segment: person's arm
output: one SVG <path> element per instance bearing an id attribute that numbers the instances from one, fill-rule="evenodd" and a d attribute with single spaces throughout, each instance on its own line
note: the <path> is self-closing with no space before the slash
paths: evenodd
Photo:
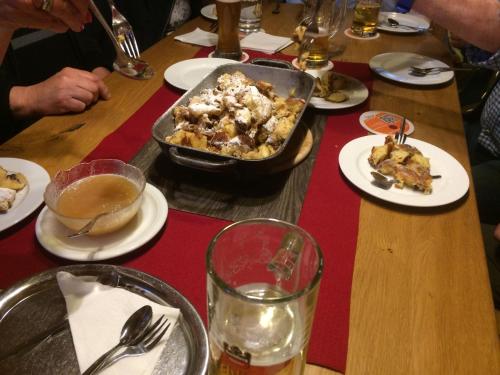
<path id="1" fill-rule="evenodd" d="M 466 41 L 476 46 L 491 52 L 495 52 L 500 49 L 500 1 L 496 0 L 463 0 L 459 1 L 441 0 L 414 0 L 413 9 L 427 16 L 440 25 Z"/>
<path id="2" fill-rule="evenodd" d="M 81 70 L 70 68 L 64 68 L 63 70 L 46 80 L 37 84 L 29 86 L 15 86 L 11 88 L 9 98 L 9 104 L 13 117 L 19 119 L 48 115 L 61 114 L 69 112 L 81 112 L 101 98 L 104 99 L 109 99 L 110 95 L 107 87 L 101 79 L 106 75 L 106 71 L 100 69 L 93 73 Z"/>

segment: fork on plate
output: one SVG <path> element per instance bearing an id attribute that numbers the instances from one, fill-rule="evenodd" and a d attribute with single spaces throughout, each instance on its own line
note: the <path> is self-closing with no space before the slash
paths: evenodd
<path id="1" fill-rule="evenodd" d="M 405 133 L 406 119 L 403 115 L 400 128 L 398 132 L 395 136 L 396 144 L 404 144 L 407 138 L 407 136 Z"/>
<path id="2" fill-rule="evenodd" d="M 168 330 L 170 326 L 170 323 L 166 324 L 169 320 L 163 315 L 151 325 L 140 340 L 127 347 L 121 352 L 107 359 L 89 375 L 94 375 L 112 365 L 116 362 L 126 357 L 146 354 L 156 347 Z"/>
<path id="3" fill-rule="evenodd" d="M 474 67 L 435 67 L 423 68 L 415 66 L 411 66 L 410 69 L 410 74 L 418 76 L 434 75 L 442 72 L 455 71 L 472 71 L 478 69 Z"/>
<path id="4" fill-rule="evenodd" d="M 114 3 L 113 0 L 108 0 L 108 3 L 111 9 L 112 19 L 112 25 L 113 33 L 118 41 L 119 44 L 123 51 L 130 57 L 138 59 L 140 57 L 140 53 L 136 39 L 131 25 L 127 19 L 119 12 Z"/>

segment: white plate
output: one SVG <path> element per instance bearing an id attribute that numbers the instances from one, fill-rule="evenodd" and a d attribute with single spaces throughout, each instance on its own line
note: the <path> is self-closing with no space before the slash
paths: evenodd
<path id="1" fill-rule="evenodd" d="M 454 78 L 454 73 L 451 71 L 419 77 L 409 74 L 411 66 L 416 66 L 421 68 L 440 67 L 449 67 L 448 65 L 438 60 L 425 56 L 412 53 L 400 52 L 395 52 L 376 55 L 369 62 L 370 68 L 378 74 L 390 80 L 413 85 L 432 85 L 441 84 L 449 81 Z"/>
<path id="2" fill-rule="evenodd" d="M 432 175 L 441 175 L 441 179 L 434 179 L 432 185 L 433 189 L 432 193 L 427 195 L 409 188 L 399 189 L 393 186 L 388 191 L 372 185 L 373 178 L 370 173 L 373 169 L 368 162 L 372 147 L 384 144 L 385 137 L 380 135 L 371 135 L 358 138 L 346 144 L 342 149 L 339 155 L 339 164 L 344 175 L 357 187 L 370 195 L 389 202 L 414 207 L 432 207 L 444 205 L 454 202 L 466 194 L 469 188 L 469 179 L 467 173 L 459 162 L 445 151 L 431 144 L 409 137 L 405 143 L 417 147 L 430 161 Z"/>
<path id="3" fill-rule="evenodd" d="M 396 33 L 402 33 L 406 34 L 410 33 L 417 33 L 425 31 L 429 29 L 430 25 L 429 21 L 424 18 L 414 14 L 405 14 L 394 12 L 380 12 L 378 18 L 379 22 L 377 28 L 384 31 Z M 387 20 L 389 18 L 394 19 L 401 25 L 406 25 L 412 27 L 418 28 L 419 30 L 409 28 L 402 26 L 394 27 L 390 26 Z"/>
<path id="4" fill-rule="evenodd" d="M 182 61 L 172 65 L 164 71 L 164 76 L 165 80 L 174 86 L 183 90 L 188 90 L 195 86 L 207 75 L 219 66 L 234 63 L 234 60 L 218 58 L 195 58 Z"/>
<path id="5" fill-rule="evenodd" d="M 216 6 L 215 4 L 209 4 L 201 9 L 201 15 L 211 20 L 217 20 L 218 18 L 215 10 Z"/>
<path id="6" fill-rule="evenodd" d="M 322 109 L 340 109 L 352 107 L 360 104 L 364 102 L 369 96 L 369 92 L 367 88 L 363 83 L 356 79 L 352 77 L 342 74 L 335 72 L 336 75 L 343 77 L 346 81 L 345 87 L 339 90 L 349 96 L 349 99 L 343 102 L 337 103 L 331 102 L 326 100 L 322 98 L 315 97 L 311 97 L 309 105 L 315 108 Z"/>
<path id="7" fill-rule="evenodd" d="M 67 259 L 79 261 L 95 261 L 109 259 L 126 254 L 140 247 L 148 241 L 164 226 L 168 213 L 168 204 L 163 194 L 154 185 L 146 184 L 142 204 L 135 218 L 123 228 L 116 232 L 100 236 L 83 236 L 75 238 L 67 238 L 66 235 L 72 232 L 58 221 L 54 214 L 46 207 L 40 212 L 36 224 L 36 235 L 38 240 L 45 249 L 56 256 Z"/>
<path id="8" fill-rule="evenodd" d="M 26 187 L 16 193 L 16 197 L 12 207 L 5 213 L 0 215 L 0 232 L 16 224 L 25 218 L 40 206 L 43 201 L 43 195 L 46 187 L 50 181 L 50 177 L 44 168 L 37 164 L 28 160 L 13 158 L 0 158 L 0 166 L 10 172 L 21 172 L 27 179 L 28 183 Z"/>

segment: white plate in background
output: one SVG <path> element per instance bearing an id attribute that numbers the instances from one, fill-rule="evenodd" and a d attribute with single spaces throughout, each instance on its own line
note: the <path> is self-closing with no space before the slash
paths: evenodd
<path id="1" fill-rule="evenodd" d="M 216 5 L 214 4 L 210 4 L 208 5 L 207 5 L 200 10 L 202 16 L 203 16 L 211 20 L 217 20 L 218 18 L 216 12 Z"/>
<path id="2" fill-rule="evenodd" d="M 450 67 L 446 64 L 436 59 L 429 57 L 412 53 L 402 52 L 391 52 L 374 56 L 369 62 L 369 66 L 373 71 L 387 79 L 407 84 L 423 86 L 430 85 L 435 85 L 445 83 L 453 79 L 454 75 L 453 71 L 440 72 L 437 74 L 432 74 L 424 76 L 415 76 L 410 74 L 410 69 L 412 65 L 420 68 L 443 67 Z"/>
<path id="3" fill-rule="evenodd" d="M 423 17 L 415 14 L 406 14 L 394 12 L 380 12 L 379 15 L 377 28 L 384 31 L 396 33 L 410 34 L 415 33 L 423 32 L 428 30 L 430 26 L 429 21 Z M 411 28 L 402 26 L 395 27 L 390 25 L 387 20 L 389 18 L 393 19 L 401 25 L 406 25 L 411 27 L 415 27 L 416 29 Z"/>

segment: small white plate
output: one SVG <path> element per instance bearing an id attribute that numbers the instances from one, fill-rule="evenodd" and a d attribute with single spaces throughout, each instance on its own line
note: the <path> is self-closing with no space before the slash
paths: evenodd
<path id="1" fill-rule="evenodd" d="M 322 98 L 316 97 L 311 97 L 309 105 L 315 108 L 322 109 L 341 109 L 353 107 L 362 103 L 368 98 L 369 92 L 366 86 L 360 81 L 350 76 L 335 72 L 336 75 L 343 77 L 346 81 L 345 87 L 338 91 L 345 93 L 349 97 L 346 101 L 338 103 L 328 101 Z"/>
<path id="2" fill-rule="evenodd" d="M 50 181 L 50 177 L 45 169 L 39 165 L 33 162 L 27 160 L 15 158 L 0 158 L 0 166 L 10 172 L 21 172 L 27 179 L 28 183 L 26 187 L 16 193 L 16 197 L 11 208 L 6 213 L 0 214 L 0 232 L 16 224 L 25 218 L 40 206 L 43 201 L 43 195 L 46 187 Z"/>
<path id="3" fill-rule="evenodd" d="M 344 146 L 339 155 L 339 165 L 344 175 L 357 187 L 367 193 L 382 200 L 406 206 L 421 207 L 432 207 L 444 205 L 454 202 L 466 194 L 469 188 L 469 179 L 465 170 L 458 161 L 445 151 L 431 144 L 412 138 L 408 138 L 406 143 L 419 149 L 425 157 L 430 159 L 431 175 L 442 175 L 440 179 L 433 180 L 432 186 L 433 190 L 431 194 L 427 194 L 408 188 L 399 189 L 393 186 L 387 191 L 372 184 L 373 178 L 370 172 L 374 170 L 369 164 L 368 160 L 373 146 L 383 145 L 385 136 L 379 135 L 370 135 L 355 139 Z"/>
<path id="4" fill-rule="evenodd" d="M 396 33 L 410 34 L 423 32 L 429 30 L 430 24 L 428 20 L 424 18 L 414 14 L 405 14 L 394 12 L 379 12 L 378 22 L 377 28 L 384 31 Z M 414 29 L 407 27 L 402 26 L 394 27 L 389 24 L 387 20 L 389 18 L 393 19 L 401 25 L 406 25 L 417 29 Z"/>
<path id="5" fill-rule="evenodd" d="M 202 16 L 203 16 L 211 20 L 217 20 L 218 18 L 216 12 L 216 5 L 214 4 L 209 4 L 201 9 L 200 11 Z"/>
<path id="6" fill-rule="evenodd" d="M 36 224 L 36 235 L 38 240 L 45 249 L 58 257 L 78 261 L 98 261 L 117 257 L 128 253 L 140 247 L 152 238 L 163 226 L 168 216 L 168 205 L 163 193 L 151 184 L 146 184 L 142 204 L 136 216 L 123 228 L 116 232 L 100 236 L 83 236 L 75 238 L 66 238 L 72 231 L 59 222 L 53 213 L 46 207 L 40 212 Z"/>
<path id="7" fill-rule="evenodd" d="M 164 71 L 164 76 L 165 80 L 172 85 L 183 90 L 188 90 L 195 86 L 207 75 L 219 66 L 237 62 L 233 60 L 218 58 L 195 58 L 193 59 L 184 60 L 172 65 Z"/>
<path id="8" fill-rule="evenodd" d="M 391 134 L 395 135 L 399 132 L 402 121 L 402 116 L 386 111 L 367 111 L 360 115 L 359 121 L 362 127 L 374 134 L 386 135 Z M 413 133 L 415 128 L 413 123 L 408 119 L 405 120 L 405 134 L 409 135 Z"/>
<path id="9" fill-rule="evenodd" d="M 448 65 L 436 59 L 412 53 L 400 52 L 393 52 L 376 55 L 369 61 L 369 65 L 372 70 L 378 74 L 390 80 L 407 84 L 423 86 L 430 85 L 435 85 L 445 83 L 453 79 L 454 75 L 453 71 L 441 72 L 437 74 L 427 75 L 422 77 L 411 75 L 410 70 L 411 66 L 416 66 L 421 68 L 442 67 L 449 67 Z"/>

